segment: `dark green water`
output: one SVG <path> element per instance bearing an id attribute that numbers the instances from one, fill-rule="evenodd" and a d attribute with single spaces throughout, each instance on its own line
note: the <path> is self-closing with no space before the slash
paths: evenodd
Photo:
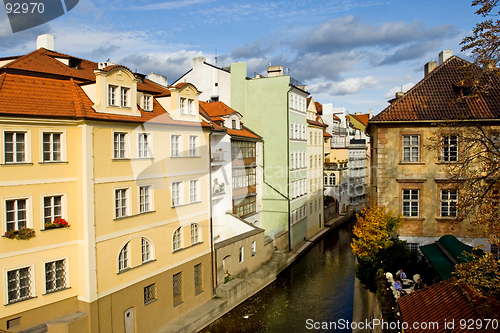
<path id="1" fill-rule="evenodd" d="M 234 309 L 204 329 L 203 333 L 250 332 L 270 332 L 274 333 L 317 332 L 313 329 L 308 329 L 305 322 L 309 319 L 319 322 L 325 321 L 330 322 L 342 319 L 352 321 L 353 309 L 354 279 L 354 256 L 351 251 L 350 243 L 352 238 L 352 226 L 354 218 L 341 227 L 328 233 L 325 237 L 280 274 L 274 282 L 263 290 Z M 349 332 L 350 330 L 321 330 L 319 332 Z"/>

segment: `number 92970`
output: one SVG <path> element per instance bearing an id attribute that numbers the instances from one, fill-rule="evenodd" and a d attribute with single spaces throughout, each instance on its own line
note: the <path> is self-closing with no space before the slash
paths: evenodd
<path id="1" fill-rule="evenodd" d="M 44 4 L 42 3 L 6 3 L 5 6 L 7 14 L 17 14 L 36 13 L 40 13 L 40 14 L 44 12 Z"/>

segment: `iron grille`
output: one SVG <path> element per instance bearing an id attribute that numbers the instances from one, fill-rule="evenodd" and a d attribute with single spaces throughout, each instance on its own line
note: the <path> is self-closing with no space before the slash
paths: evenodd
<path id="1" fill-rule="evenodd" d="M 50 262 L 45 264 L 46 286 L 46 293 L 49 293 L 61 290 L 66 288 L 66 260 L 57 260 L 59 261 Z"/>
<path id="2" fill-rule="evenodd" d="M 173 276 L 173 302 L 174 306 L 176 306 L 182 303 L 183 303 L 182 290 L 182 272 L 181 272 L 174 275 Z"/>
<path id="3" fill-rule="evenodd" d="M 194 266 L 194 277 L 195 291 L 195 295 L 199 294 L 199 293 L 203 292 L 203 285 L 202 281 L 203 277 L 202 270 L 202 265 L 201 263 Z"/>
<path id="4" fill-rule="evenodd" d="M 8 284 L 8 304 L 13 303 L 21 301 L 28 299 L 32 297 L 31 274 L 31 267 L 26 267 L 20 269 L 9 271 L 7 272 Z"/>
<path id="5" fill-rule="evenodd" d="M 145 287 L 144 290 L 144 304 L 146 305 L 150 303 L 155 300 L 156 300 L 156 284 L 152 284 L 150 285 Z"/>

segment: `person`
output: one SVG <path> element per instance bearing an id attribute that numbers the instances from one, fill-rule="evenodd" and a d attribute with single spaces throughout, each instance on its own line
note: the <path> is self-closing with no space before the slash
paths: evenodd
<path id="1" fill-rule="evenodd" d="M 406 294 L 404 290 L 403 291 L 403 287 L 399 279 L 395 280 L 394 284 L 394 288 L 403 295 Z"/>
<path id="2" fill-rule="evenodd" d="M 397 273 L 397 277 L 398 275 L 400 279 L 403 279 L 401 280 L 407 279 L 407 277 L 403 270 L 401 268 Z"/>
<path id="3" fill-rule="evenodd" d="M 414 290 L 420 290 L 424 288 L 424 285 L 422 281 L 420 280 L 422 279 L 418 279 L 417 282 L 414 287 Z"/>

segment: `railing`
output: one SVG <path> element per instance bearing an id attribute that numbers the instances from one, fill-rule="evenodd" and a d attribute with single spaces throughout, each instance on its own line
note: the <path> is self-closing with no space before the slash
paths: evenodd
<path id="1" fill-rule="evenodd" d="M 225 151 L 217 151 L 212 153 L 212 157 L 211 161 L 214 162 L 225 162 Z"/>
<path id="2" fill-rule="evenodd" d="M 213 186 L 213 195 L 215 196 L 224 195 L 225 193 L 225 184 L 218 184 Z"/>

